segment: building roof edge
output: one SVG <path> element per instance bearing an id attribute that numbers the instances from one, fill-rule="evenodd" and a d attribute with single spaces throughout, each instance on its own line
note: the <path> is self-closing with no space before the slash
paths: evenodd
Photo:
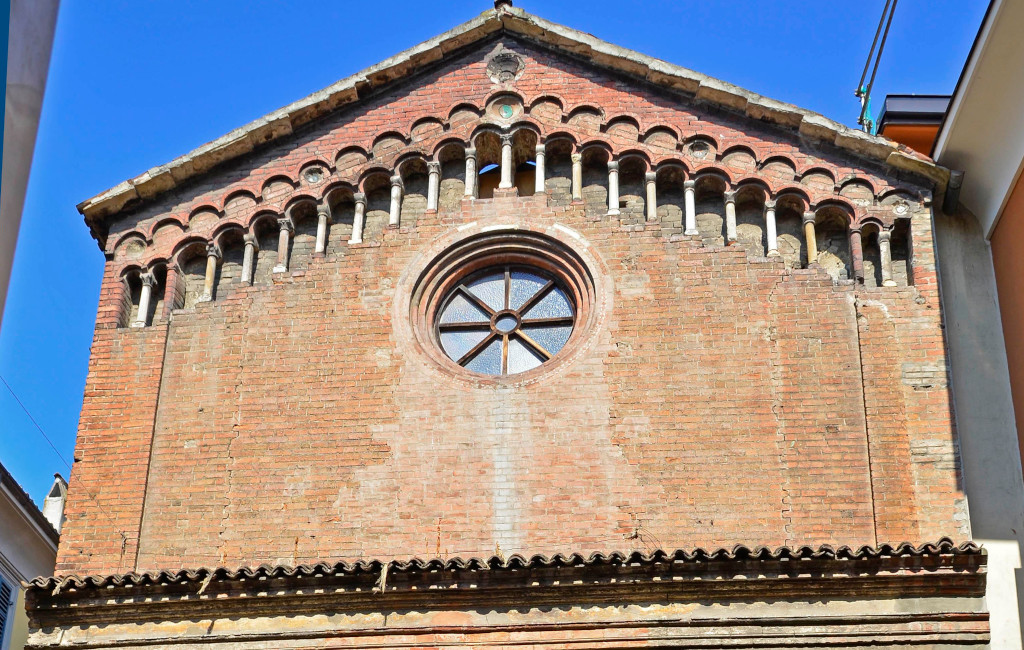
<path id="1" fill-rule="evenodd" d="M 76 206 L 102 248 L 106 234 L 102 221 L 135 200 L 149 200 L 223 163 L 243 155 L 258 147 L 293 133 L 297 128 L 337 109 L 360 100 L 368 91 L 407 76 L 422 66 L 441 60 L 449 53 L 503 30 L 591 60 L 594 64 L 636 76 L 657 85 L 692 94 L 696 99 L 755 119 L 791 129 L 802 136 L 931 180 L 940 192 L 948 179 L 949 171 L 929 159 L 880 136 L 871 135 L 787 103 L 774 100 L 692 70 L 603 41 L 594 36 L 533 15 L 518 8 L 502 5 L 421 43 L 253 121 L 164 164 L 152 168 L 82 202 Z"/>
<path id="2" fill-rule="evenodd" d="M 0 486 L 11 494 L 15 502 L 25 514 L 28 519 L 36 526 L 44 539 L 52 544 L 55 551 L 59 542 L 59 535 L 30 497 L 4 466 L 0 462 Z"/>
<path id="3" fill-rule="evenodd" d="M 711 551 L 703 549 L 667 551 L 663 550 L 578 554 L 535 555 L 528 557 L 518 554 L 464 559 L 460 557 L 424 559 L 417 557 L 406 559 L 373 559 L 297 565 L 269 565 L 188 569 L 102 575 L 71 575 L 34 578 L 29 584 L 31 588 L 48 592 L 59 592 L 68 588 L 81 589 L 169 583 L 184 583 L 267 578 L 296 578 L 331 575 L 378 574 L 384 569 L 397 573 L 432 571 L 475 570 L 508 570 L 567 567 L 587 567 L 611 565 L 650 565 L 663 563 L 752 562 L 816 560 L 859 561 L 883 558 L 921 558 L 947 555 L 985 557 L 987 551 L 970 540 L 957 544 L 945 536 L 934 543 L 926 543 L 916 546 L 908 542 L 857 547 L 828 545 L 770 548 L 762 545 L 752 548 L 739 544 L 730 549 L 721 548 Z"/>

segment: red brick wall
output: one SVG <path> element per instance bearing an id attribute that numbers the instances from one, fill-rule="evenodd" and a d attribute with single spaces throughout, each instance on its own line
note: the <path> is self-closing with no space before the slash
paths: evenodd
<path id="1" fill-rule="evenodd" d="M 109 264 L 104 279 L 75 451 L 71 482 L 75 487 L 64 512 L 72 526 L 63 528 L 56 571 L 62 573 L 85 571 L 123 572 L 134 569 L 138 552 L 140 517 L 145 496 L 155 413 L 159 391 L 167 328 L 159 325 L 143 329 L 117 329 L 122 311 L 125 288 Z"/>
<path id="2" fill-rule="evenodd" d="M 425 215 L 418 197 L 406 201 L 401 229 L 380 228 L 380 214 L 369 217 L 364 245 L 350 246 L 332 235 L 326 258 L 311 258 L 306 243 L 292 249 L 295 269 L 173 314 L 169 325 L 117 331 L 102 317 L 94 346 L 66 530 L 58 565 L 64 573 L 363 557 L 557 552 L 769 544 L 861 544 L 967 536 L 947 389 L 928 207 L 913 203 L 914 287 L 865 289 L 834 282 L 822 269 L 790 269 L 784 263 L 679 235 L 678 216 L 637 224 L 636 214 L 605 218 L 596 206 L 540 195 L 463 202 L 457 208 Z M 579 355 L 535 383 L 497 387 L 453 381 L 431 366 L 408 335 L 401 308 L 413 274 L 442 240 L 513 221 L 586 250 L 607 302 Z M 261 210 L 281 211 L 293 195 L 322 196 L 325 187 L 306 187 L 298 169 L 317 158 L 329 167 L 349 144 L 370 150 L 375 136 L 390 129 L 412 136 L 408 145 L 351 165 L 341 159 L 331 178 L 356 184 L 363 169 L 392 167 L 404 151 L 427 153 L 448 137 L 467 140 L 480 119 L 451 111 L 455 97 L 481 108 L 498 89 L 484 74 L 486 46 L 350 111 L 122 219 L 112 227 L 101 311 L 115 311 L 121 271 L 167 259 L 185 242 L 211 237 L 228 223 L 246 227 Z M 811 203 L 845 199 L 844 179 L 856 175 L 876 191 L 868 205 L 845 201 L 855 221 L 893 221 L 883 193 L 899 181 L 732 116 L 713 113 L 509 41 L 526 60 L 526 72 L 514 85 L 542 136 L 565 130 L 582 142 L 601 139 L 615 151 L 641 150 L 655 162 L 678 158 L 690 174 L 713 166 L 732 180 L 761 179 L 775 194 L 790 186 L 810 195 Z M 782 174 L 731 167 L 721 154 L 738 143 L 752 148 L 759 163 L 780 154 L 801 174 L 815 168 L 829 169 L 836 186 L 823 189 Z M 286 174 L 298 188 L 191 224 L 186 232 L 164 220 L 182 221 L 204 204 L 218 211 L 241 188 L 257 196 L 274 174 Z M 689 159 L 681 144 L 695 133 L 715 139 L 719 157 Z M 129 540 L 125 553 L 85 489 L 89 488 Z M 642 125 L 631 141 L 608 122 L 632 114 Z M 143 253 L 127 253 L 122 244 L 132 231 L 151 238 Z M 602 108 L 603 117 L 577 119 L 572 109 L 585 102 Z M 675 140 L 662 134 L 643 143 L 643 133 L 658 124 L 676 131 Z M 423 116 L 436 116 L 446 130 L 411 128 Z M 561 97 L 562 110 L 534 102 L 552 93 Z"/>

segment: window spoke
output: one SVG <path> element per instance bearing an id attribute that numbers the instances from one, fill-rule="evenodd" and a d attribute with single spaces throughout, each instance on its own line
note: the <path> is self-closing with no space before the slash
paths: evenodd
<path id="1" fill-rule="evenodd" d="M 543 325 L 541 326 L 524 326 L 521 331 L 533 341 L 544 348 L 549 354 L 553 355 L 562 349 L 567 342 L 572 332 L 572 325 Z"/>
<path id="2" fill-rule="evenodd" d="M 491 332 L 480 342 L 458 359 L 457 363 L 460 365 L 466 365 L 466 363 L 470 361 L 486 347 L 492 341 L 498 336 L 495 333 Z"/>
<path id="3" fill-rule="evenodd" d="M 459 285 L 457 289 L 462 295 L 466 297 L 477 306 L 485 311 L 488 316 L 493 316 L 495 312 L 489 305 L 478 297 L 463 285 Z"/>
<path id="4" fill-rule="evenodd" d="M 504 309 L 509 309 L 510 300 L 511 292 L 511 273 L 510 268 L 506 267 L 504 275 Z"/>
<path id="5" fill-rule="evenodd" d="M 556 288 L 552 288 L 546 292 L 542 298 L 534 302 L 520 313 L 524 319 L 536 318 L 573 317 L 574 313 L 569 300 L 561 290 Z"/>
<path id="6" fill-rule="evenodd" d="M 502 335 L 502 362 L 501 366 L 502 370 L 502 374 L 508 374 L 508 362 L 509 342 L 509 338 L 508 334 Z"/>
<path id="7" fill-rule="evenodd" d="M 521 305 L 518 310 L 520 314 L 525 314 L 529 309 L 546 295 L 555 285 L 554 280 L 549 280 L 543 287 Z"/>
<path id="8" fill-rule="evenodd" d="M 501 375 L 503 371 L 502 368 L 502 341 L 496 337 L 492 337 L 489 343 L 474 357 L 466 362 L 465 367 L 469 370 L 480 373 L 490 375 Z"/>
<path id="9" fill-rule="evenodd" d="M 468 321 L 466 322 L 457 322 L 443 323 L 438 325 L 438 329 L 441 331 L 489 328 L 489 321 Z"/>
<path id="10" fill-rule="evenodd" d="M 545 326 L 568 325 L 572 325 L 574 321 L 573 316 L 568 316 L 564 317 L 536 318 L 524 318 L 521 323 L 525 326 L 533 325 L 534 326 Z"/>
<path id="11" fill-rule="evenodd" d="M 468 329 L 442 330 L 439 335 L 442 347 L 451 359 L 459 359 L 490 335 L 490 328 L 485 324 L 483 327 L 478 326 Z"/>
<path id="12" fill-rule="evenodd" d="M 515 333 L 520 339 L 537 352 L 542 355 L 543 359 L 546 360 L 550 359 L 552 355 L 542 346 L 521 330 L 520 330 Z"/>
<path id="13" fill-rule="evenodd" d="M 546 279 L 535 274 L 522 270 L 514 270 L 510 272 L 511 279 L 509 309 L 516 310 L 520 310 L 524 302 L 530 298 L 543 288 L 546 283 Z"/>

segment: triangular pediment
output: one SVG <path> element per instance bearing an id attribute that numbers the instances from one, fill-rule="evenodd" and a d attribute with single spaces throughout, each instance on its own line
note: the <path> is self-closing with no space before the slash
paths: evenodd
<path id="1" fill-rule="evenodd" d="M 493 62 L 504 44 L 513 57 L 519 48 L 547 53 L 547 64 L 575 69 L 582 79 L 589 77 L 588 68 L 621 86 L 625 82 L 641 93 L 659 95 L 682 111 L 697 112 L 702 119 L 721 120 L 733 129 L 746 122 L 759 129 L 777 132 L 826 152 L 916 180 L 917 186 L 943 188 L 949 171 L 891 141 L 850 128 L 812 112 L 753 93 L 714 78 L 602 41 L 592 36 L 536 17 L 517 8 L 502 6 L 263 117 L 166 164 L 151 169 L 78 205 L 97 240 L 106 240 L 106 221 L 113 215 L 151 201 L 169 191 L 195 184 L 196 179 L 227 163 L 239 163 L 259 149 L 283 143 L 341 114 L 370 110 L 385 94 L 402 95 L 456 60 L 472 61 L 486 54 L 494 93 L 505 89 L 521 100 L 525 112 L 531 111 L 543 95 L 550 95 L 566 124 L 593 109 L 599 118 L 593 127 L 606 134 L 617 121 L 636 124 L 640 145 L 651 130 L 675 131 L 677 149 L 695 133 L 671 124 L 661 124 L 649 114 L 637 115 L 606 110 L 598 95 L 590 103 L 559 96 L 558 87 L 537 91 L 544 84 L 536 69 L 511 80 L 501 78 L 501 61 Z M 380 132 L 395 131 L 411 142 L 413 125 L 396 118 L 394 125 L 380 128 Z M 454 105 L 466 89 L 438 86 L 435 92 L 446 93 Z M 486 122 L 487 99 L 464 97 L 466 104 L 475 104 Z M 773 153 L 748 145 L 751 155 L 762 164 Z M 429 116 L 448 128 L 451 114 Z M 716 142 L 719 156 L 732 145 Z M 500 114 L 493 121 L 497 127 L 504 126 Z"/>

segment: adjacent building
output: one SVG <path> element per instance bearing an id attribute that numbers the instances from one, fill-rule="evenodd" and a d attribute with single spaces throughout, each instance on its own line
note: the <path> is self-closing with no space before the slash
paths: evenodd
<path id="1" fill-rule="evenodd" d="M 3 140 L 2 183 L 0 187 L 0 318 L 1 322 L 20 224 L 48 72 L 52 44 L 60 0 L 12 0 L 6 5 L 10 8 L 7 55 Z"/>
<path id="2" fill-rule="evenodd" d="M 1013 581 L 1013 571 L 975 544 L 961 443 L 969 432 L 949 367 L 959 350 L 950 329 L 939 229 L 951 171 L 907 147 L 533 16 L 500 0 L 493 10 L 86 201 L 78 206 L 107 260 L 56 576 L 34 580 L 29 588 L 30 647 L 138 648 L 172 644 L 234 648 L 443 647 L 981 647 L 1007 633 L 989 617 L 988 580 Z"/>
<path id="3" fill-rule="evenodd" d="M 939 267 L 951 359 L 953 387 L 973 536 L 988 549 L 990 572 L 988 589 L 993 631 L 1006 630 L 997 647 L 1020 647 L 1020 621 L 1024 611 L 1020 596 L 1024 591 L 1020 560 L 1024 543 L 1024 485 L 1019 452 L 1024 446 L 1024 296 L 1020 289 L 1024 270 L 1016 248 L 1024 231 L 1024 190 L 1019 190 L 1021 169 L 1024 164 L 1024 123 L 1019 110 L 1024 91 L 1020 70 L 1024 55 L 1017 28 L 1024 23 L 1024 8 L 1020 3 L 992 0 L 952 96 L 889 95 L 879 119 L 879 133 L 930 156 L 953 171 L 941 218 L 936 219 L 936 239 L 941 263 Z"/>
<path id="4" fill-rule="evenodd" d="M 44 515 L 6 469 L 0 464 L 0 649 L 21 649 L 26 645 L 28 628 L 23 585 L 34 578 L 52 574 L 55 566 L 66 484 L 63 478 L 57 475 L 48 497 L 49 513 Z"/>

